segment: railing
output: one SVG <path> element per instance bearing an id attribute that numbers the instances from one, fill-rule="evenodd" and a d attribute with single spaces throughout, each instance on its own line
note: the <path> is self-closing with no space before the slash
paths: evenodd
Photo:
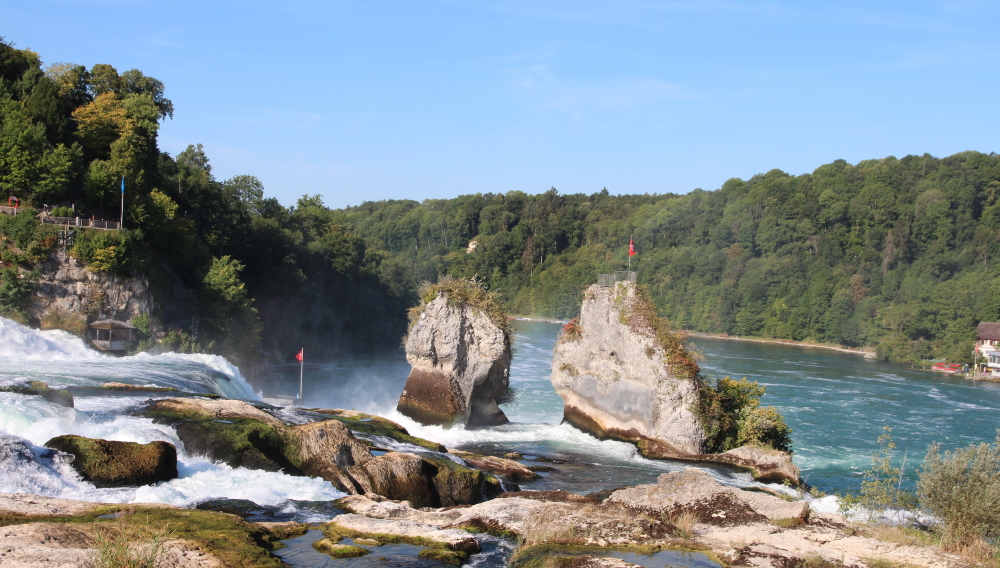
<path id="1" fill-rule="evenodd" d="M 6 206 L 0 206 L 0 212 L 8 214 L 15 215 L 17 214 L 17 210 L 18 208 Z"/>
<path id="2" fill-rule="evenodd" d="M 634 284 L 637 283 L 637 273 L 634 271 L 617 271 L 612 274 L 598 274 L 598 284 L 603 287 L 612 287 L 617 282 L 627 281 Z"/>
<path id="3" fill-rule="evenodd" d="M 49 216 L 40 218 L 43 224 L 51 224 L 75 227 L 83 227 L 107 230 L 116 230 L 120 229 L 120 223 L 117 221 L 110 221 L 90 219 L 79 217 L 54 217 Z"/>

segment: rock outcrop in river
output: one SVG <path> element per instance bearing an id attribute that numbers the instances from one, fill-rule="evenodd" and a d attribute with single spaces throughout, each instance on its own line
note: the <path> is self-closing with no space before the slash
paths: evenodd
<path id="1" fill-rule="evenodd" d="M 399 432 L 417 448 L 431 446 L 444 451 L 443 447 L 406 435 L 405 430 L 388 420 L 377 417 L 361 417 L 342 411 L 317 411 L 318 421 L 296 425 L 286 425 L 279 419 L 243 401 L 177 398 L 158 401 L 148 406 L 144 413 L 152 418 L 175 423 L 177 433 L 189 452 L 204 455 L 232 466 L 324 478 L 340 490 L 352 494 L 375 494 L 392 499 L 406 500 L 417 506 L 451 506 L 478 502 L 502 492 L 499 480 L 492 475 L 465 466 L 431 450 L 420 455 L 411 452 L 389 451 L 374 456 L 368 445 L 353 434 L 350 427 L 356 427 L 362 432 Z M 380 434 L 370 434 L 371 440 L 377 439 Z"/>
<path id="2" fill-rule="evenodd" d="M 636 442 L 651 441 L 678 454 L 701 454 L 707 437 L 694 411 L 699 403 L 697 369 L 679 339 L 658 328 L 652 306 L 638 296 L 635 284 L 620 281 L 613 287 L 590 286 L 586 291 L 579 319 L 569 325 L 558 341 L 553 359 L 551 380 L 556 392 L 564 399 L 564 420 L 599 437 Z"/>
<path id="3" fill-rule="evenodd" d="M 398 411 L 424 424 L 461 425 L 480 427 L 504 424 L 508 420 L 499 407 L 497 398 L 508 391 L 511 356 L 511 337 L 505 314 L 493 298 L 474 281 L 445 280 L 429 289 L 424 295 L 424 303 L 411 314 L 414 320 L 405 345 L 407 359 L 412 368 L 398 403 Z"/>
<path id="4" fill-rule="evenodd" d="M 551 378 L 555 390 L 564 399 L 564 421 L 600 438 L 634 442 L 645 457 L 732 465 L 749 470 L 758 481 L 800 483 L 799 471 L 786 452 L 758 446 L 746 446 L 715 454 L 703 453 L 707 440 L 705 431 L 696 413 L 703 402 L 698 367 L 685 347 L 683 337 L 672 332 L 658 315 L 654 303 L 630 282 L 618 282 L 612 288 L 594 285 L 587 289 L 579 318 L 566 325 L 555 349 Z"/>

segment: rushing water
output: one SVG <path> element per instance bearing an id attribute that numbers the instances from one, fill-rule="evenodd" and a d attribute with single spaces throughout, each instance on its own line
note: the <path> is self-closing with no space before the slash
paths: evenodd
<path id="1" fill-rule="evenodd" d="M 0 454 L 0 491 L 19 491 L 111 502 L 162 502 L 191 507 L 209 500 L 246 499 L 274 515 L 316 521 L 331 515 L 324 507 L 303 504 L 329 501 L 343 495 L 323 480 L 226 467 L 187 453 L 171 427 L 131 414 L 153 398 L 167 397 L 170 393 L 108 393 L 92 388 L 109 381 L 156 386 L 171 386 L 187 392 L 210 393 L 245 399 L 259 399 L 238 371 L 222 358 L 204 355 L 142 355 L 114 359 L 94 352 L 65 332 L 38 332 L 0 318 L 0 385 L 42 380 L 57 388 L 71 388 L 76 395 L 76 408 L 65 408 L 32 396 L 0 392 L 0 431 L 7 454 Z M 883 425 L 891 425 L 901 455 L 907 453 L 907 471 L 912 474 L 930 442 L 939 441 L 948 449 L 993 439 L 1000 424 L 1000 383 L 973 382 L 826 350 L 698 338 L 692 343 L 703 354 L 702 371 L 709 376 L 746 376 L 767 386 L 764 404 L 778 407 L 793 430 L 794 458 L 809 483 L 829 492 L 856 489 L 859 472 L 866 468 Z M 320 370 L 306 371 L 303 407 L 353 408 L 384 415 L 405 425 L 412 433 L 457 448 L 486 453 L 521 452 L 526 464 L 550 468 L 539 481 L 521 484 L 524 489 L 564 489 L 582 493 L 654 481 L 659 473 L 687 468 L 687 464 L 643 459 L 630 444 L 599 440 L 561 423 L 562 402 L 549 383 L 552 353 L 559 329 L 557 324 L 517 321 L 511 382 L 518 392 L 517 403 L 503 407 L 512 423 L 499 427 L 477 430 L 419 425 L 393 410 L 409 369 L 401 350 L 323 364 Z M 40 446 L 60 433 L 139 442 L 162 440 L 178 445 L 180 478 L 156 486 L 112 489 L 95 489 Z M 298 389 L 298 372 L 265 383 L 264 395 L 294 394 Z M 747 474 L 708 467 L 711 474 L 727 484 L 752 485 Z M 279 415 L 292 423 L 309 419 L 303 412 L 287 409 Z"/>
<path id="2" fill-rule="evenodd" d="M 694 337 L 693 348 L 701 353 L 703 374 L 712 377 L 747 377 L 768 387 L 762 404 L 778 407 L 793 430 L 794 460 L 809 483 L 825 491 L 857 490 L 861 472 L 868 468 L 884 425 L 892 426 L 899 459 L 906 458 L 906 470 L 911 480 L 930 443 L 939 442 L 947 449 L 993 440 L 1000 425 L 1000 384 L 967 380 L 824 349 Z M 412 433 L 462 449 L 495 453 L 511 451 L 556 462 L 524 461 L 557 469 L 538 482 L 521 484 L 527 489 L 565 489 L 581 493 L 653 481 L 659 473 L 685 468 L 685 464 L 647 460 L 639 457 L 631 445 L 608 441 L 601 442 L 561 422 L 562 402 L 549 383 L 553 348 L 561 326 L 552 323 L 515 321 L 515 350 L 510 380 L 518 392 L 517 403 L 503 407 L 512 424 L 483 430 L 446 429 L 417 424 L 393 411 L 409 368 L 401 351 L 387 352 L 355 360 L 330 363 L 306 378 L 304 406 L 345 407 L 378 412 L 404 424 Z M 297 373 L 268 386 L 277 393 L 294 394 L 299 386 Z M 746 477 L 713 469 L 713 474 L 729 483 L 742 484 Z"/>

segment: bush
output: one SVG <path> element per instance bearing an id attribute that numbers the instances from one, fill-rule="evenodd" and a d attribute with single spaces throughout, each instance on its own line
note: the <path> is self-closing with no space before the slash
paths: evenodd
<path id="1" fill-rule="evenodd" d="M 439 294 L 443 294 L 447 297 L 449 305 L 469 306 L 479 310 L 488 316 L 492 322 L 502 330 L 506 345 L 512 345 L 512 329 L 505 309 L 496 294 L 487 290 L 481 281 L 474 279 L 464 279 L 445 276 L 435 284 L 424 284 L 420 290 L 421 304 L 409 310 L 410 328 L 418 321 L 426 305 L 437 298 Z"/>
<path id="2" fill-rule="evenodd" d="M 942 545 L 952 551 L 963 552 L 990 549 L 986 542 L 995 542 L 1000 535 L 1000 435 L 993 444 L 982 443 L 951 451 L 942 452 L 939 444 L 935 443 L 930 446 L 918 479 L 917 489 L 923 507 L 941 520 L 943 526 Z"/>
<path id="3" fill-rule="evenodd" d="M 706 433 L 706 452 L 722 452 L 745 445 L 757 445 L 791 453 L 791 430 L 784 421 L 782 415 L 773 407 L 760 407 L 760 400 L 766 389 L 756 381 L 751 382 L 744 378 L 737 381 L 725 376 L 717 380 L 714 385 L 699 377 L 700 391 L 700 405 L 695 411 Z"/>
<path id="4" fill-rule="evenodd" d="M 883 432 L 878 439 L 879 448 L 871 457 L 872 468 L 863 473 L 859 495 L 847 495 L 841 498 L 840 509 L 842 513 L 847 514 L 857 511 L 861 513 L 869 523 L 879 520 L 887 512 L 897 525 L 903 520 L 901 513 L 916 508 L 916 501 L 911 492 L 902 489 L 904 475 L 903 466 L 897 468 L 893 463 L 896 446 L 891 436 L 892 428 L 884 425 Z"/>
<path id="5" fill-rule="evenodd" d="M 126 277 L 133 266 L 133 256 L 130 234 L 126 231 L 85 230 L 77 233 L 74 246 L 71 251 L 72 256 L 86 263 L 91 270 L 102 272 L 113 272 Z"/>
<path id="6" fill-rule="evenodd" d="M 20 274 L 16 267 L 0 269 L 0 316 L 6 317 L 25 324 L 28 318 L 27 313 L 27 308 L 35 284 L 31 275 Z"/>

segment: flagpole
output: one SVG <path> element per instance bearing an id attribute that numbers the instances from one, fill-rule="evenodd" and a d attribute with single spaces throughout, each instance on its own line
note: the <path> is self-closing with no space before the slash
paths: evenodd
<path id="1" fill-rule="evenodd" d="M 303 379 L 304 357 L 304 347 L 300 349 L 300 384 L 299 399 L 301 402 L 303 391 Z"/>
<path id="2" fill-rule="evenodd" d="M 125 185 L 124 175 L 122 178 L 121 195 L 121 212 L 119 229 L 123 228 L 124 203 Z"/>
<path id="3" fill-rule="evenodd" d="M 634 236 L 630 235 L 630 243 L 628 259 L 628 268 L 630 271 L 630 266 L 632 253 L 633 241 L 633 237 Z"/>

